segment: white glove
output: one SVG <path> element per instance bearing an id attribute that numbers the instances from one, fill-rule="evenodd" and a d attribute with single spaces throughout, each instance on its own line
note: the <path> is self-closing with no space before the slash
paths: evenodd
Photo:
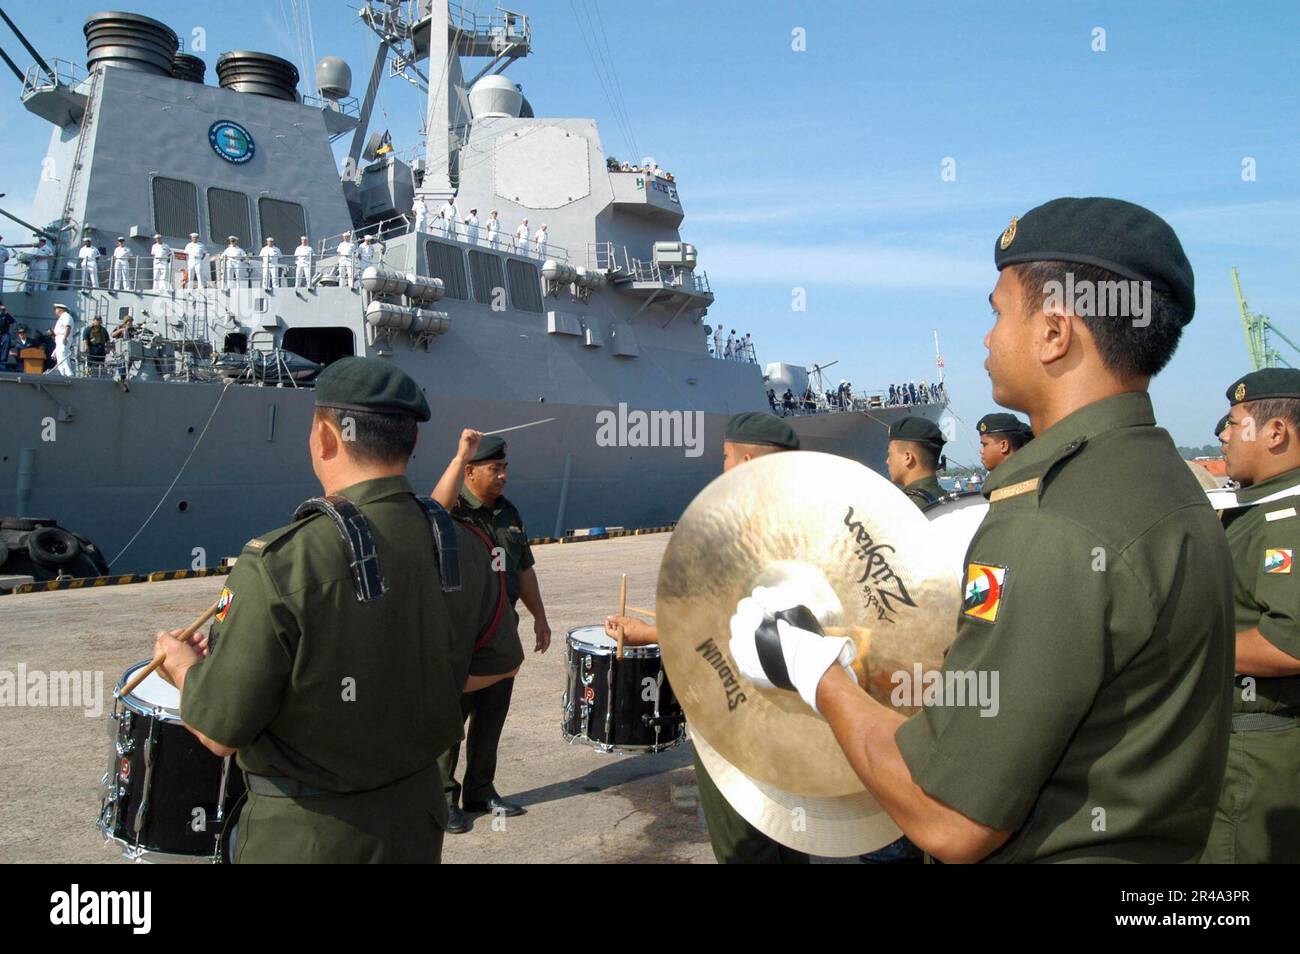
<path id="1" fill-rule="evenodd" d="M 823 636 L 815 617 L 803 607 L 791 607 L 780 610 L 778 615 L 768 611 L 756 596 L 740 600 L 730 623 L 732 637 L 729 644 L 731 655 L 744 675 L 761 688 L 794 689 L 817 714 L 816 691 L 822 677 L 831 666 L 840 665 L 856 683 L 856 677 L 851 668 L 856 655 L 855 644 L 848 638 Z M 801 628 L 781 616 L 793 615 L 808 628 Z M 760 646 L 778 649 L 778 654 L 766 649 L 760 654 Z M 770 591 L 761 595 L 768 598 Z"/>

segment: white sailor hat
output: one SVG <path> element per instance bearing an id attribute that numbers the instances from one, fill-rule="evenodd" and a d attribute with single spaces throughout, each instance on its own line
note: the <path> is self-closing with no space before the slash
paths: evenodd
<path id="1" fill-rule="evenodd" d="M 69 310 L 66 305 L 57 302 L 53 304 L 53 309 L 60 309 L 65 311 Z"/>
<path id="2" fill-rule="evenodd" d="M 124 243 L 126 240 L 126 238 L 122 236 L 118 236 L 115 240 L 119 243 Z"/>
<path id="3" fill-rule="evenodd" d="M 374 236 L 370 235 L 365 235 L 363 241 L 368 242 L 372 241 Z"/>
<path id="4" fill-rule="evenodd" d="M 83 243 L 86 244 L 90 244 L 93 240 L 89 237 L 85 237 L 84 239 L 83 237 Z"/>
<path id="5" fill-rule="evenodd" d="M 199 233 L 189 233 L 189 237 L 195 239 L 199 237 Z"/>

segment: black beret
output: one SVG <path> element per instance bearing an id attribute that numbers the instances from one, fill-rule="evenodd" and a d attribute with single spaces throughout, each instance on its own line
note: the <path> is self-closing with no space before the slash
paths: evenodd
<path id="1" fill-rule="evenodd" d="M 744 412 L 732 416 L 727 423 L 724 436 L 725 441 L 739 443 L 771 446 L 789 450 L 798 450 L 800 446 L 799 438 L 790 426 L 782 419 L 764 412 Z"/>
<path id="2" fill-rule="evenodd" d="M 889 433 L 889 440 L 903 440 L 932 445 L 937 449 L 941 449 L 946 441 L 940 428 L 931 420 L 915 416 L 908 416 L 896 421 L 891 427 Z"/>
<path id="3" fill-rule="evenodd" d="M 1032 436 L 1032 432 L 1027 424 L 1012 414 L 999 412 L 987 414 L 978 421 L 977 428 L 980 434 L 993 433 L 1023 433 Z"/>
<path id="4" fill-rule="evenodd" d="M 1257 370 L 1240 377 L 1226 391 L 1227 398 L 1232 406 L 1243 402 L 1279 398 L 1300 399 L 1300 369 L 1274 367 Z"/>
<path id="5" fill-rule="evenodd" d="M 1214 434 L 1217 439 L 1227 427 L 1230 419 L 1230 415 L 1226 414 L 1218 421 Z"/>
<path id="6" fill-rule="evenodd" d="M 505 460 L 507 445 L 504 439 L 496 435 L 487 435 L 482 438 L 475 454 L 471 459 L 469 463 L 478 463 L 493 460 Z"/>
<path id="7" fill-rule="evenodd" d="M 421 389 L 409 375 L 385 360 L 362 357 L 346 357 L 329 364 L 316 378 L 315 403 L 319 406 L 366 412 L 411 416 L 423 423 L 431 419 L 430 408 Z"/>
<path id="8" fill-rule="evenodd" d="M 1056 261 L 1098 266 L 1132 281 L 1150 281 L 1154 289 L 1170 293 L 1184 308 L 1184 324 L 1191 321 L 1195 305 L 1193 271 L 1177 236 L 1167 222 L 1146 208 L 1115 198 L 1058 198 L 1032 209 L 1019 219 L 1014 217 L 995 243 L 995 262 L 999 271 L 1011 265 L 1045 261 Z"/>

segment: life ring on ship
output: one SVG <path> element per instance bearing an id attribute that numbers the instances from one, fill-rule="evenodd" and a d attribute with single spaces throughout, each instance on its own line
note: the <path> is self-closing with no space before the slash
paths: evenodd
<path id="1" fill-rule="evenodd" d="M 58 567 L 65 566 L 75 561 L 82 552 L 82 545 L 73 534 L 59 527 L 42 527 L 30 533 L 27 542 L 28 553 L 35 562 L 50 567 Z"/>

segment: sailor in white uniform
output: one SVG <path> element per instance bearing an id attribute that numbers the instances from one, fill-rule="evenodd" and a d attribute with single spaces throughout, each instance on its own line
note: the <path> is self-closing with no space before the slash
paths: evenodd
<path id="1" fill-rule="evenodd" d="M 351 239 L 351 232 L 343 232 L 342 239 L 336 249 L 339 261 L 338 267 L 339 283 L 341 287 L 353 288 L 355 276 L 355 246 Z"/>
<path id="2" fill-rule="evenodd" d="M 515 233 L 515 251 L 521 254 L 527 254 L 529 249 L 529 238 L 528 219 L 524 218 Z"/>
<path id="3" fill-rule="evenodd" d="M 189 288 L 204 289 L 204 277 L 206 273 L 206 265 L 207 251 L 205 246 L 198 241 L 199 233 L 190 233 L 190 240 L 183 249 L 186 257 L 186 271 Z"/>
<path id="4" fill-rule="evenodd" d="M 429 209 L 423 195 L 417 195 L 414 200 L 412 210 L 414 218 L 414 227 L 416 232 L 422 232 L 426 230 Z"/>
<path id="5" fill-rule="evenodd" d="M 281 277 L 280 260 L 282 252 L 275 244 L 273 237 L 267 237 L 264 246 L 259 253 L 262 264 L 262 287 L 266 290 L 281 287 Z"/>
<path id="6" fill-rule="evenodd" d="M 500 238 L 500 224 L 497 210 L 492 210 L 490 214 L 489 218 L 485 226 L 489 246 L 495 250 L 499 248 Z"/>
<path id="7" fill-rule="evenodd" d="M 307 236 L 300 236 L 300 244 L 294 251 L 295 266 L 295 287 L 310 287 L 312 279 L 312 263 L 313 251 Z"/>
<path id="8" fill-rule="evenodd" d="M 448 198 L 441 211 L 441 215 L 443 220 L 442 227 L 445 235 L 449 238 L 456 239 L 458 231 L 459 212 L 455 204 L 455 196 Z"/>
<path id="9" fill-rule="evenodd" d="M 226 290 L 242 285 L 244 263 L 247 258 L 247 254 L 238 243 L 238 238 L 231 235 L 228 239 L 228 247 L 222 251 L 224 281 Z"/>
<path id="10" fill-rule="evenodd" d="M 52 356 L 56 366 L 49 372 L 72 377 L 74 373 L 74 356 L 73 351 L 76 342 L 73 319 L 65 306 L 57 302 L 54 306 L 56 320 L 54 328 L 55 347 Z"/>
<path id="11" fill-rule="evenodd" d="M 116 240 L 116 246 L 112 253 L 112 273 L 111 288 L 115 290 L 134 290 L 134 285 L 132 273 L 132 260 L 129 249 L 125 246 L 126 238 L 119 236 Z"/>
<path id="12" fill-rule="evenodd" d="M 478 225 L 477 210 L 472 208 L 464 221 L 465 229 L 465 239 L 470 245 L 478 245 L 478 235 L 479 229 Z"/>
<path id="13" fill-rule="evenodd" d="M 152 291 L 171 291 L 171 276 L 173 260 L 173 253 L 171 247 L 164 242 L 162 234 L 155 234 L 150 251 L 152 266 Z"/>
<path id="14" fill-rule="evenodd" d="M 534 236 L 535 254 L 540 258 L 545 258 L 547 249 L 548 242 L 547 225 L 543 223 Z"/>
<path id="15" fill-rule="evenodd" d="M 732 360 L 734 351 L 734 331 L 728 335 L 725 345 L 724 358 L 727 360 Z"/>
<path id="16" fill-rule="evenodd" d="M 374 240 L 373 236 L 367 234 L 358 250 L 360 269 L 364 274 L 365 269 L 371 266 L 379 266 L 382 262 L 382 245 Z"/>
<path id="17" fill-rule="evenodd" d="M 53 257 L 53 250 L 47 243 L 46 239 L 41 237 L 32 253 L 31 262 L 29 269 L 30 288 L 34 291 L 46 291 L 49 287 L 48 283 Z"/>
<path id="18" fill-rule="evenodd" d="M 715 328 L 713 333 L 714 351 L 715 358 L 723 358 L 723 327 L 720 325 Z"/>
<path id="19" fill-rule="evenodd" d="M 82 287 L 99 288 L 98 267 L 99 250 L 94 247 L 90 238 L 85 238 L 78 254 L 82 276 Z"/>

